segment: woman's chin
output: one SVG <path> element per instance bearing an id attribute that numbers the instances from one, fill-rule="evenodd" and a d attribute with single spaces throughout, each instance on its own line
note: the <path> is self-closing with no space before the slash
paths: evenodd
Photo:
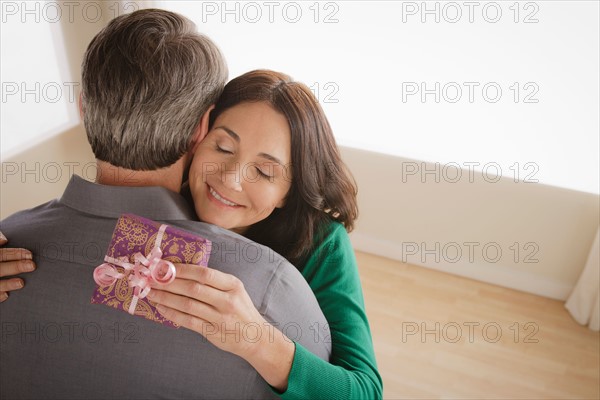
<path id="1" fill-rule="evenodd" d="M 197 215 L 199 216 L 199 220 L 206 223 L 218 226 L 225 229 L 231 230 L 235 230 L 235 224 L 229 223 L 228 221 L 224 221 L 221 217 L 220 219 L 219 216 L 209 215 L 204 214 L 197 211 Z"/>

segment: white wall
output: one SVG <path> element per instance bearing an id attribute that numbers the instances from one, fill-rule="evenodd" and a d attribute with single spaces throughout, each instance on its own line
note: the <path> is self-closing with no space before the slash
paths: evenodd
<path id="1" fill-rule="evenodd" d="M 294 25 L 283 20 L 253 24 L 243 20 L 234 23 L 235 11 L 222 22 L 219 10 L 202 21 L 202 7 L 194 15 L 200 27 L 224 49 L 233 76 L 252 68 L 265 67 L 285 71 L 314 88 L 343 146 L 343 154 L 359 182 L 360 220 L 352 237 L 357 249 L 563 300 L 581 271 L 598 225 L 598 4 L 591 2 L 537 2 L 539 23 L 531 25 L 511 24 L 509 3 L 501 2 L 506 18 L 497 24 L 460 22 L 421 23 L 419 14 L 403 16 L 409 2 L 336 2 L 338 8 L 320 3 L 319 23 L 314 23 L 314 3 L 300 3 L 307 18 Z M 0 195 L 0 218 L 59 196 L 72 172 L 94 179 L 93 157 L 77 118 L 76 104 L 62 97 L 61 102 L 35 102 L 30 94 L 22 102 L 19 92 L 2 102 L 2 189 Z M 2 70 L 12 71 L 8 82 L 79 82 L 80 62 L 87 43 L 109 18 L 134 3 L 86 2 L 102 5 L 102 19 L 95 20 L 94 7 L 79 1 L 72 20 L 32 22 L 30 15 L 10 14 L 2 33 Z M 515 103 L 509 96 L 496 103 L 481 101 L 459 103 L 420 101 L 418 94 L 402 101 L 403 82 L 497 82 L 504 87 L 512 82 L 538 82 L 539 103 Z M 51 43 L 23 35 L 33 23 L 35 32 L 46 29 L 53 33 Z M 338 24 L 320 23 L 335 10 Z M 220 7 L 221 2 L 195 2 L 191 7 L 213 4 Z M 5 35 L 5 27 L 22 35 Z M 184 3 L 168 2 L 172 9 Z M 62 115 L 55 107 L 66 109 Z"/>
<path id="2" fill-rule="evenodd" d="M 0 4 L 2 15 L 1 55 L 2 77 L 1 126 L 0 148 L 3 161 L 28 149 L 35 144 L 75 127 L 80 123 L 77 102 L 81 87 L 80 67 L 83 54 L 90 40 L 111 18 L 127 11 L 118 1 L 87 1 L 4 1 Z"/>
<path id="3" fill-rule="evenodd" d="M 0 180 L 0 218 L 4 218 L 17 211 L 37 205 L 61 195 L 71 175 L 75 173 L 91 180 L 95 179 L 95 162 L 79 117 L 77 102 L 81 86 L 81 63 L 86 47 L 93 37 L 112 17 L 126 11 L 118 1 L 34 2 L 19 2 L 3 1 L 1 5 L 2 30 L 0 53 L 2 76 L 2 89 L 0 143 L 2 166 Z"/>
<path id="4" fill-rule="evenodd" d="M 504 177 L 515 176 L 551 185 L 598 194 L 600 189 L 599 132 L 599 3 L 587 1 L 478 1 L 472 2 L 424 1 L 250 1 L 168 1 L 157 2 L 165 7 L 185 14 L 221 46 L 228 60 L 232 77 L 255 68 L 268 68 L 285 72 L 310 86 L 320 99 L 341 144 L 412 159 L 486 168 Z"/>
<path id="5" fill-rule="evenodd" d="M 343 147 L 343 156 L 353 172 L 358 183 L 360 215 L 357 229 L 351 236 L 355 249 L 491 283 L 562 300 L 567 298 L 584 266 L 598 226 L 599 216 L 599 195 L 531 183 L 516 182 L 511 178 L 503 178 L 495 183 L 485 180 L 481 173 L 473 173 L 473 181 L 464 180 L 453 183 L 441 179 L 436 183 L 434 174 L 426 175 L 424 182 L 419 175 L 409 175 L 402 181 L 401 170 L 416 163 L 434 172 L 435 164 L 422 165 L 420 161 Z"/>

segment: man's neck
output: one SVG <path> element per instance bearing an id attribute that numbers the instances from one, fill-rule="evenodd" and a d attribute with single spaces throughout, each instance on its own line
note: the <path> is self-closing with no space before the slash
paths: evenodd
<path id="1" fill-rule="evenodd" d="M 179 194 L 182 181 L 185 160 L 181 159 L 174 164 L 164 169 L 149 171 L 137 171 L 115 166 L 97 159 L 97 168 L 96 183 L 105 185 L 116 186 L 141 187 L 154 186 L 163 187 Z"/>

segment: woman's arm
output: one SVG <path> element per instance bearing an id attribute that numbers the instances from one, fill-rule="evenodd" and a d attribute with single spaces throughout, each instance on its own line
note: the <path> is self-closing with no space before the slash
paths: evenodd
<path id="1" fill-rule="evenodd" d="M 295 352 L 295 344 L 279 330 L 265 320 L 255 307 L 242 282 L 235 276 L 210 268 L 199 268 L 195 265 L 175 264 L 177 278 L 170 284 L 163 287 L 153 287 L 147 298 L 156 303 L 158 311 L 173 322 L 199 333 L 218 348 L 240 356 L 253 366 L 268 384 L 280 391 L 286 390 L 288 378 Z M 248 329 L 252 336 L 260 340 L 239 340 Z M 252 332 L 257 328 L 261 332 Z"/>
<path id="2" fill-rule="evenodd" d="M 298 343 L 293 343 L 274 327 L 266 322 L 254 306 L 242 284 L 235 276 L 212 269 L 183 264 L 177 264 L 177 279 L 165 288 L 153 288 L 148 297 L 158 304 L 157 308 L 167 318 L 180 325 L 200 333 L 216 346 L 239 356 L 247 360 L 283 399 L 324 398 L 355 398 L 376 399 L 382 397 L 382 383 L 376 365 L 369 326 L 364 309 L 364 302 L 355 257 L 346 232 L 340 224 L 332 224 L 330 233 L 315 250 L 303 269 L 302 273 L 311 287 L 328 322 L 330 327 L 313 326 L 315 330 L 331 330 L 332 355 L 329 363 L 312 354 Z M 264 328 L 260 336 L 269 339 L 256 342 L 236 339 L 236 335 L 228 334 L 243 326 L 255 326 Z M 322 337 L 318 332 L 308 332 L 315 334 L 315 338 Z"/>
<path id="3" fill-rule="evenodd" d="M 342 225 L 335 223 L 330 225 L 328 234 L 318 246 L 305 264 L 302 273 L 310 285 L 329 323 L 332 345 L 332 356 L 329 364 L 304 349 L 301 345 L 296 344 L 296 350 L 288 382 L 288 389 L 283 393 L 276 391 L 283 399 L 322 398 L 382 399 L 382 381 L 377 369 L 370 329 L 365 311 L 362 291 L 355 256 L 348 236 Z"/>

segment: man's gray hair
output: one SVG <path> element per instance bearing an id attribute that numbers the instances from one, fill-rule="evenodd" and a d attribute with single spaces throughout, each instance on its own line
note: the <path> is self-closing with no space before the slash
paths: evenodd
<path id="1" fill-rule="evenodd" d="M 154 170 L 170 166 L 182 157 L 189 148 L 192 137 L 201 117 L 216 100 L 222 91 L 228 75 L 227 67 L 219 48 L 208 38 L 198 33 L 193 22 L 183 16 L 168 11 L 155 9 L 145 9 L 115 18 L 92 40 L 86 52 L 82 67 L 82 106 L 88 139 L 96 158 L 116 166 L 134 170 Z"/>

